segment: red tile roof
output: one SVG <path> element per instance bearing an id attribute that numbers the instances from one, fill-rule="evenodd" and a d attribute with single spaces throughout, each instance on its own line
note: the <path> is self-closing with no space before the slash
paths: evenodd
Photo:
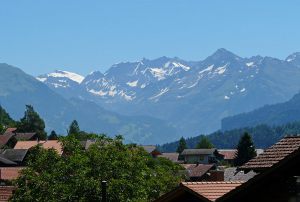
<path id="1" fill-rule="evenodd" d="M 223 155 L 224 156 L 224 160 L 233 160 L 236 156 L 236 154 L 237 150 L 235 149 L 220 149 L 222 150 L 218 150 L 219 154 Z"/>
<path id="2" fill-rule="evenodd" d="M 181 164 L 187 171 L 188 172 L 188 176 L 191 177 L 201 177 L 205 174 L 211 169 L 214 167 L 214 164 L 197 164 L 199 165 L 195 164 Z"/>
<path id="3" fill-rule="evenodd" d="M 239 186 L 244 182 L 241 181 L 231 181 L 227 182 L 182 182 L 181 185 L 206 198 L 211 201 L 217 201 L 215 200 L 221 197 L 225 194 L 229 192 Z"/>
<path id="4" fill-rule="evenodd" d="M 20 171 L 26 167 L 0 167 L 0 180 L 13 180 L 18 178 L 20 174 Z"/>
<path id="5" fill-rule="evenodd" d="M 263 170 L 271 167 L 287 157 L 291 154 L 295 152 L 300 152 L 300 136 L 290 136 L 284 138 L 274 145 L 264 151 L 263 153 L 256 157 L 252 159 L 248 162 L 239 168 L 239 169 L 248 170 Z"/>
<path id="6" fill-rule="evenodd" d="M 39 144 L 45 149 L 50 149 L 50 148 L 54 149 L 61 155 L 63 152 L 62 144 L 59 141 L 55 140 L 48 140 L 46 141 L 18 141 L 15 146 L 14 149 L 29 149 Z"/>
<path id="7" fill-rule="evenodd" d="M 13 192 L 15 189 L 15 187 L 11 186 L 0 186 L 0 202 L 8 202 L 10 197 L 11 197 Z"/>

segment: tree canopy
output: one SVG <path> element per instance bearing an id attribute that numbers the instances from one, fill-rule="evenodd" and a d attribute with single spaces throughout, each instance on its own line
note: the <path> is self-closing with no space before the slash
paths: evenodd
<path id="1" fill-rule="evenodd" d="M 26 109 L 23 118 L 21 118 L 19 123 L 17 125 L 18 131 L 21 132 L 35 132 L 40 140 L 44 140 L 47 138 L 47 134 L 45 131 L 45 123 L 44 121 L 34 109 L 33 106 L 29 105 L 26 105 Z"/>
<path id="2" fill-rule="evenodd" d="M 109 201 L 151 201 L 157 198 L 162 194 L 172 189 L 180 182 L 181 178 L 180 171 L 182 167 L 166 159 L 160 158 L 153 158 L 142 148 L 135 145 L 124 145 L 121 138 L 111 139 L 100 135 L 95 144 L 92 145 L 85 151 L 78 140 L 71 136 L 68 136 L 61 139 L 64 149 L 64 155 L 60 156 L 53 150 L 45 150 L 36 146 L 35 151 L 30 153 L 35 155 L 29 156 L 28 167 L 24 169 L 16 182 L 17 189 L 12 197 L 12 201 L 101 201 L 101 181 L 106 180 L 108 197 Z"/>
<path id="3" fill-rule="evenodd" d="M 12 127 L 15 126 L 16 123 L 15 122 L 5 110 L 6 109 L 2 108 L 1 104 L 0 107 L 0 133 L 3 132 L 4 129 L 8 127 Z"/>
<path id="4" fill-rule="evenodd" d="M 185 149 L 187 149 L 187 145 L 185 140 L 182 136 L 179 141 L 178 146 L 176 152 L 181 153 L 183 153 L 181 152 Z"/>
<path id="5" fill-rule="evenodd" d="M 48 140 L 57 140 L 58 138 L 58 136 L 54 130 L 53 129 L 48 137 Z"/>
<path id="6" fill-rule="evenodd" d="M 200 139 L 196 147 L 198 149 L 209 149 L 214 148 L 214 145 L 210 142 L 209 138 L 204 135 L 202 135 L 201 134 Z"/>
<path id="7" fill-rule="evenodd" d="M 252 138 L 246 131 L 241 138 L 238 144 L 237 149 L 237 154 L 235 160 L 234 158 L 234 162 L 235 166 L 240 166 L 247 162 L 251 159 L 256 156 L 256 151 L 253 143 Z"/>

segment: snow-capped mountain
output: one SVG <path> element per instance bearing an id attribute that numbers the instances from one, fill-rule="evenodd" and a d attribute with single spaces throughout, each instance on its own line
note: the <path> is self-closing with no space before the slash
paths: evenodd
<path id="1" fill-rule="evenodd" d="M 242 58 L 224 49 L 220 49 L 204 60 L 196 62 L 187 61 L 177 58 L 162 57 L 154 60 L 144 59 L 139 61 L 114 64 L 108 71 L 103 74 L 97 71 L 93 72 L 84 78 L 75 91 L 70 90 L 73 97 L 77 96 L 85 99 L 92 100 L 104 107 L 128 115 L 148 115 L 168 121 L 175 125 L 182 134 L 188 136 L 197 135 L 203 132 L 210 132 L 220 128 L 222 118 L 240 113 L 249 111 L 267 104 L 271 104 L 286 101 L 300 90 L 300 67 L 299 54 L 295 53 L 284 60 L 268 57 L 256 56 L 248 58 Z M 56 84 L 47 82 L 41 80 L 51 87 Z M 63 90 L 72 89 L 70 85 Z M 58 88 L 53 88 L 58 92 Z"/>
<path id="2" fill-rule="evenodd" d="M 72 72 L 59 70 L 54 71 L 54 72 L 38 76 L 37 79 L 42 82 L 44 83 L 53 90 L 65 96 L 66 97 L 75 97 L 78 92 L 78 88 L 80 87 L 80 83 L 84 80 L 84 77 L 78 74 Z"/>

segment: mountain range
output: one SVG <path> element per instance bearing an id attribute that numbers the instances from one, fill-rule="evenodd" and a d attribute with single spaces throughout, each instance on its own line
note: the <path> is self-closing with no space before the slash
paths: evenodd
<path id="1" fill-rule="evenodd" d="M 176 57 L 174 58 L 163 57 L 151 60 L 145 58 L 136 62 L 127 62 L 115 64 L 104 73 L 94 71 L 85 77 L 64 71 L 58 71 L 38 76 L 37 79 L 43 82 L 54 91 L 66 98 L 78 98 L 91 101 L 108 110 L 128 116 L 149 116 L 164 120 L 175 128 L 178 134 L 185 136 L 194 136 L 203 133 L 209 133 L 221 128 L 221 120 L 226 117 L 250 111 L 268 104 L 273 104 L 286 101 L 293 97 L 300 89 L 300 53 L 290 54 L 285 60 L 269 57 L 256 56 L 244 58 L 222 48 L 203 60 L 199 61 L 186 61 Z"/>
<path id="2" fill-rule="evenodd" d="M 194 136 L 204 133 L 210 133 L 221 128 L 221 122 L 224 118 L 251 111 L 263 106 L 286 102 L 299 92 L 300 84 L 300 53 L 291 54 L 285 60 L 269 57 L 255 56 L 247 58 L 241 57 L 225 49 L 219 49 L 209 57 L 199 61 L 188 61 L 178 58 L 161 57 L 156 59 L 142 59 L 136 62 L 126 62 L 114 64 L 104 73 L 95 71 L 86 76 L 63 70 L 59 70 L 41 75 L 35 78 L 25 73 L 19 69 L 3 63 L 0 66 L 0 104 L 16 119 L 23 115 L 25 104 L 32 104 L 45 120 L 49 131 L 54 129 L 59 133 L 65 134 L 68 126 L 74 118 L 78 121 L 82 129 L 89 132 L 106 133 L 110 135 L 123 134 L 127 141 L 145 144 L 154 144 L 173 141 L 182 136 Z"/>

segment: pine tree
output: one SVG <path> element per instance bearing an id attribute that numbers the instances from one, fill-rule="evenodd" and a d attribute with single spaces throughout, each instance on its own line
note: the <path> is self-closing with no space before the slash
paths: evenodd
<path id="1" fill-rule="evenodd" d="M 48 140 L 57 140 L 58 138 L 58 137 L 55 131 L 53 129 L 48 137 Z"/>
<path id="2" fill-rule="evenodd" d="M 182 137 L 181 137 L 179 141 L 179 142 L 176 152 L 181 153 L 182 153 L 183 150 L 187 148 L 186 140 Z"/>
<path id="3" fill-rule="evenodd" d="M 75 136 L 80 134 L 81 131 L 78 123 L 76 120 L 73 120 L 69 127 L 68 134 L 69 135 L 75 135 Z"/>
<path id="4" fill-rule="evenodd" d="M 214 148 L 214 146 L 206 136 L 202 135 L 200 137 L 200 141 L 198 143 L 196 147 L 198 149 L 209 149 Z"/>
<path id="5" fill-rule="evenodd" d="M 40 140 L 44 140 L 47 138 L 47 134 L 45 131 L 45 123 L 44 121 L 34 109 L 33 106 L 29 105 L 26 105 L 26 111 L 25 109 L 24 117 L 20 119 L 20 122 L 19 122 L 17 127 L 19 132 L 35 132 Z"/>
<path id="6" fill-rule="evenodd" d="M 8 127 L 12 127 L 15 126 L 16 123 L 15 122 L 9 115 L 1 105 L 0 106 L 0 133 L 2 128 L 3 130 Z"/>
<path id="7" fill-rule="evenodd" d="M 234 161 L 235 166 L 240 166 L 247 162 L 256 156 L 256 152 L 252 138 L 246 131 L 240 139 L 237 148 L 237 153 L 236 157 Z"/>

